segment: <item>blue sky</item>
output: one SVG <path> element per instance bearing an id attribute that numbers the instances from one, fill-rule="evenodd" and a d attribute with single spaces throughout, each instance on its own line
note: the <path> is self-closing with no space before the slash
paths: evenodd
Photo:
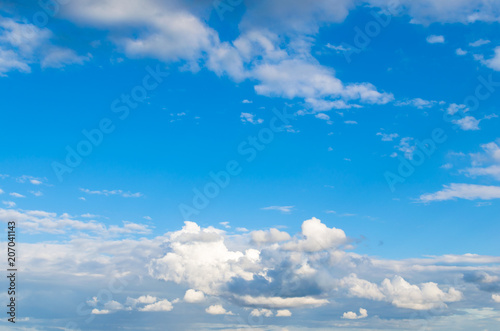
<path id="1" fill-rule="evenodd" d="M 500 147 L 498 105 L 500 98 L 500 6 L 488 1 L 319 1 L 312 3 L 274 1 L 126 1 L 52 1 L 46 6 L 33 1 L 7 2 L 0 5 L 0 146 L 0 221 L 18 221 L 21 283 L 19 319 L 15 327 L 39 330 L 164 329 L 165 322 L 174 330 L 254 328 L 260 330 L 386 329 L 405 330 L 494 329 L 500 318 L 500 257 L 498 247 L 500 183 Z M 13 329 L 4 319 L 0 328 Z"/>

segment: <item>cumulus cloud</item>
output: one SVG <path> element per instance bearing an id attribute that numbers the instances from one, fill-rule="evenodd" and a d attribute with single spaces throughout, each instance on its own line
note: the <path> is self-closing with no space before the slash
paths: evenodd
<path id="1" fill-rule="evenodd" d="M 212 305 L 205 309 L 205 311 L 209 314 L 214 315 L 234 315 L 233 313 L 224 309 L 222 305 Z"/>
<path id="2" fill-rule="evenodd" d="M 500 46 L 496 46 L 494 50 L 494 56 L 488 59 L 484 59 L 483 57 L 478 57 L 478 58 L 483 64 L 492 69 L 496 71 L 500 71 Z"/>
<path id="3" fill-rule="evenodd" d="M 314 217 L 311 219 L 304 221 L 301 227 L 303 239 L 302 238 L 283 244 L 283 248 L 289 250 L 295 250 L 311 252 L 319 251 L 337 247 L 345 243 L 347 238 L 343 230 L 335 228 L 329 228 L 318 219 Z"/>
<path id="4" fill-rule="evenodd" d="M 350 295 L 357 297 L 380 301 L 387 301 L 400 308 L 406 308 L 416 310 L 426 310 L 446 306 L 445 302 L 455 302 L 462 300 L 462 293 L 454 288 L 450 288 L 446 291 L 441 290 L 435 282 L 424 283 L 419 286 L 410 284 L 400 276 L 395 276 L 391 279 L 385 278 L 380 285 L 358 278 L 356 274 L 352 274 L 340 281 L 348 288 Z"/>
<path id="5" fill-rule="evenodd" d="M 253 124 L 259 124 L 263 123 L 263 119 L 257 118 L 255 118 L 255 115 L 250 113 L 246 113 L 242 112 L 240 116 L 242 122 L 247 122 Z"/>
<path id="6" fill-rule="evenodd" d="M 452 120 L 452 123 L 458 125 L 462 130 L 467 131 L 476 130 L 480 130 L 479 126 L 480 120 L 479 120 L 472 116 L 466 116 L 457 120 Z"/>
<path id="7" fill-rule="evenodd" d="M 274 243 L 284 241 L 291 239 L 290 235 L 286 232 L 279 231 L 278 229 L 272 228 L 266 231 L 262 230 L 260 230 L 251 232 L 250 234 L 252 238 L 252 241 L 258 244 L 261 243 Z"/>
<path id="8" fill-rule="evenodd" d="M 360 308 L 359 311 L 359 315 L 354 312 L 350 311 L 349 312 L 345 312 L 342 317 L 344 319 L 360 319 L 365 318 L 368 316 L 367 311 L 366 309 Z"/>
<path id="9" fill-rule="evenodd" d="M 184 296 L 184 301 L 187 302 L 192 303 L 196 303 L 203 302 L 205 299 L 204 293 L 201 291 L 197 291 L 193 289 L 188 289 L 190 290 L 187 290 Z"/>
<path id="10" fill-rule="evenodd" d="M 263 308 L 265 309 L 253 309 L 250 314 L 252 316 L 261 317 L 259 316 L 269 317 L 273 316 L 273 312 L 271 310 L 267 309 Z"/>
<path id="11" fill-rule="evenodd" d="M 277 310 L 276 315 L 276 317 L 288 317 L 292 316 L 292 314 L 289 310 L 285 309 L 281 309 L 283 310 Z"/>

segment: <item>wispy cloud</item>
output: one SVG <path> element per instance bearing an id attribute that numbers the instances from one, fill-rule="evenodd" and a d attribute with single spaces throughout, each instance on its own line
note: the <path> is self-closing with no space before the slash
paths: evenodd
<path id="1" fill-rule="evenodd" d="M 472 200 L 483 200 L 500 199 L 500 186 L 492 186 L 469 184 L 455 183 L 451 183 L 453 184 L 443 186 L 443 190 L 438 191 L 434 193 L 429 193 L 421 195 L 419 199 L 420 202 L 442 201 L 449 200 L 461 199 Z"/>
<path id="2" fill-rule="evenodd" d="M 291 212 L 294 208 L 294 206 L 271 206 L 262 208 L 260 209 L 264 210 L 274 210 L 279 211 L 283 213 L 291 213 Z"/>
<path id="3" fill-rule="evenodd" d="M 135 193 L 127 192 L 120 190 L 91 190 L 83 188 L 80 188 L 80 191 L 92 195 L 100 195 L 109 196 L 116 195 L 121 196 L 127 198 L 138 198 L 143 196 L 143 194 L 139 192 Z"/>

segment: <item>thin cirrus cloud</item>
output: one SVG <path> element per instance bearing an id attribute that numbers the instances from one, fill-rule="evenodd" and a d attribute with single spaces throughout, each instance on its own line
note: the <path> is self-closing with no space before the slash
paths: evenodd
<path id="1" fill-rule="evenodd" d="M 419 201 L 423 202 L 442 201 L 459 199 L 472 200 L 485 200 L 500 199 L 500 186 L 494 186 L 470 184 L 452 183 L 452 184 L 443 186 L 443 190 L 438 191 L 434 193 L 428 193 L 424 194 L 419 197 Z"/>
<path id="2" fill-rule="evenodd" d="M 295 206 L 270 206 L 261 208 L 263 210 L 272 210 L 279 211 L 282 213 L 286 213 L 284 214 L 291 213 Z"/>
<path id="3" fill-rule="evenodd" d="M 98 195 L 111 196 L 115 195 L 120 196 L 127 198 L 138 198 L 144 196 L 142 193 L 138 192 L 135 193 L 127 192 L 120 190 L 93 190 L 82 188 L 79 190 L 90 195 Z"/>

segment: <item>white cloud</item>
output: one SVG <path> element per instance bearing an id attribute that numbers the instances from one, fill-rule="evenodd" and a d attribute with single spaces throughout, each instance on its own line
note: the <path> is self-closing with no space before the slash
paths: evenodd
<path id="1" fill-rule="evenodd" d="M 13 193 L 9 193 L 9 195 L 17 198 L 25 198 L 25 196 L 16 192 L 11 192 Z"/>
<path id="2" fill-rule="evenodd" d="M 399 134 L 395 133 L 387 134 L 385 133 L 379 132 L 375 135 L 383 137 L 380 139 L 383 141 L 393 141 L 394 139 L 399 137 Z"/>
<path id="3" fill-rule="evenodd" d="M 301 233 L 304 239 L 298 239 L 294 241 L 283 244 L 283 248 L 289 250 L 297 250 L 301 251 L 312 252 L 324 250 L 337 247 L 345 243 L 347 238 L 343 230 L 335 228 L 329 228 L 318 219 L 314 217 L 305 221 L 304 221 L 301 227 Z"/>
<path id="4" fill-rule="evenodd" d="M 413 153 L 416 149 L 416 145 L 411 143 L 414 139 L 411 137 L 405 137 L 401 138 L 400 143 L 396 146 L 394 147 L 404 153 L 405 157 L 406 158 L 411 160 L 413 157 Z"/>
<path id="5" fill-rule="evenodd" d="M 357 121 L 347 120 L 343 122 L 346 124 L 358 124 L 358 122 Z"/>
<path id="6" fill-rule="evenodd" d="M 271 310 L 267 309 L 263 308 L 265 309 L 253 309 L 250 314 L 251 316 L 260 317 L 260 316 L 269 317 L 273 316 L 273 312 Z"/>
<path id="7" fill-rule="evenodd" d="M 476 130 L 480 130 L 479 126 L 480 120 L 477 119 L 472 116 L 466 116 L 462 118 L 457 120 L 453 120 L 452 123 L 457 125 L 463 130 L 467 131 Z"/>
<path id="8" fill-rule="evenodd" d="M 414 107 L 418 109 L 424 109 L 433 107 L 433 106 L 439 102 L 431 100 L 426 100 L 419 98 L 413 98 L 415 99 L 411 99 L 404 101 L 398 101 L 393 104 L 396 106 L 410 106 Z"/>
<path id="9" fill-rule="evenodd" d="M 70 49 L 58 47 L 52 47 L 47 53 L 40 63 L 42 68 L 60 68 L 64 67 L 68 65 L 75 64 L 83 65 L 85 62 L 90 60 L 90 56 L 80 56 L 74 51 Z"/>
<path id="10" fill-rule="evenodd" d="M 16 205 L 16 203 L 12 201 L 2 201 L 3 204 L 10 208 L 15 207 Z"/>
<path id="11" fill-rule="evenodd" d="M 446 110 L 448 114 L 453 115 L 459 111 L 464 112 L 464 113 L 469 111 L 469 107 L 468 109 L 465 104 L 457 104 L 453 103 L 448 106 L 447 110 Z"/>
<path id="12" fill-rule="evenodd" d="M 249 104 L 253 103 L 253 101 L 245 99 L 241 102 L 245 104 Z"/>
<path id="13" fill-rule="evenodd" d="M 365 318 L 368 316 L 367 311 L 366 309 L 360 308 L 359 310 L 359 314 L 358 316 L 355 312 L 349 311 L 350 312 L 345 312 L 342 317 L 344 319 L 360 319 Z"/>
<path id="14" fill-rule="evenodd" d="M 22 230 L 31 233 L 41 233 L 62 234 L 72 231 L 91 232 L 95 234 L 108 235 L 131 234 L 146 234 L 151 232 L 148 226 L 124 221 L 122 227 L 114 225 L 107 226 L 94 220 L 86 221 L 77 220 L 67 214 L 58 215 L 55 213 L 33 210 L 28 210 L 24 211 L 0 208 L 0 221 L 6 222 L 10 219 L 15 220 L 22 224 Z M 15 206 L 15 203 L 3 202 L 10 207 Z"/>
<path id="15" fill-rule="evenodd" d="M 271 206 L 262 208 L 260 209 L 264 210 L 275 210 L 279 211 L 283 213 L 290 213 L 294 208 L 294 206 Z"/>
<path id="16" fill-rule="evenodd" d="M 126 305 L 131 307 L 134 308 L 138 305 L 141 304 L 152 304 L 158 301 L 158 298 L 150 295 L 145 295 L 141 296 L 136 299 L 128 297 L 127 296 Z"/>
<path id="17" fill-rule="evenodd" d="M 444 36 L 440 35 L 431 35 L 426 38 L 426 41 L 431 44 L 440 43 L 444 43 L 445 41 Z"/>
<path id="18" fill-rule="evenodd" d="M 463 296 L 461 292 L 453 288 L 449 288 L 447 292 L 440 289 L 435 282 L 422 283 L 420 286 L 410 284 L 400 276 L 395 276 L 391 279 L 385 278 L 380 285 L 358 278 L 356 274 L 352 274 L 342 280 L 341 283 L 347 287 L 350 295 L 357 297 L 380 301 L 386 301 L 392 303 L 395 307 L 417 310 L 426 310 L 441 307 L 446 307 L 445 302 L 454 302 L 462 300 Z"/>
<path id="19" fill-rule="evenodd" d="M 30 193 L 37 197 L 39 197 L 43 195 L 44 194 L 40 191 L 29 191 Z"/>
<path id="20" fill-rule="evenodd" d="M 253 124 L 259 124 L 263 123 L 263 119 L 256 119 L 254 114 L 242 112 L 240 116 L 242 122 L 247 122 Z"/>
<path id="21" fill-rule="evenodd" d="M 102 195 L 106 196 L 117 195 L 127 198 L 136 198 L 141 197 L 144 195 L 143 194 L 139 192 L 133 193 L 129 192 L 125 192 L 121 190 L 90 190 L 88 189 L 80 188 L 80 191 L 92 195 Z"/>
<path id="22" fill-rule="evenodd" d="M 332 45 L 329 43 L 327 43 L 326 47 L 330 49 L 335 50 L 337 53 L 349 51 L 350 49 L 345 47 L 342 45 L 337 45 L 339 46 L 333 45 Z"/>
<path id="23" fill-rule="evenodd" d="M 487 44 L 491 42 L 490 40 L 478 39 L 480 40 L 478 40 L 474 42 L 469 43 L 469 46 L 474 47 L 479 47 L 483 45 Z"/>
<path id="24" fill-rule="evenodd" d="M 245 304 L 248 305 L 256 305 L 264 307 L 273 308 L 283 308 L 306 307 L 316 307 L 324 305 L 330 302 L 325 299 L 318 299 L 310 296 L 306 297 L 291 297 L 287 298 L 279 297 L 267 297 L 261 296 L 257 297 L 253 297 L 249 295 L 237 297 Z"/>
<path id="25" fill-rule="evenodd" d="M 466 55 L 468 52 L 460 48 L 457 48 L 455 51 L 456 54 L 460 56 Z"/>
<path id="26" fill-rule="evenodd" d="M 184 296 L 184 301 L 190 303 L 196 303 L 203 302 L 205 299 L 204 293 L 201 291 L 197 291 L 193 289 L 188 289 L 190 290 L 187 290 Z"/>
<path id="27" fill-rule="evenodd" d="M 17 178 L 16 177 L 16 181 L 20 183 L 24 183 L 28 182 L 34 185 L 39 185 L 43 183 L 46 179 L 39 178 L 27 175 L 24 175 Z"/>
<path id="28" fill-rule="evenodd" d="M 500 71 L 500 46 L 496 46 L 494 50 L 494 55 L 492 58 L 484 60 L 482 57 L 479 57 L 479 58 L 483 64 L 492 69 L 498 71 Z"/>
<path id="29" fill-rule="evenodd" d="M 228 311 L 225 309 L 220 305 L 212 305 L 205 309 L 205 311 L 209 314 L 214 315 L 234 315 L 232 312 Z"/>
<path id="30" fill-rule="evenodd" d="M 108 314 L 111 312 L 108 310 L 103 310 L 95 309 L 96 308 L 92 309 L 91 314 L 99 315 L 104 314 Z"/>
<path id="31" fill-rule="evenodd" d="M 52 41 L 54 37 L 51 31 L 46 28 L 40 28 L 28 23 L 18 22 L 9 18 L 2 18 L 0 21 L 0 28 L 2 28 L 0 34 L 0 76 L 5 76 L 6 72 L 17 71 L 27 73 L 31 72 L 31 66 L 35 63 L 40 63 L 41 67 L 53 67 L 60 68 L 70 64 L 81 64 L 89 58 L 85 56 L 79 56 L 73 51 L 69 49 L 53 45 Z"/>
<path id="32" fill-rule="evenodd" d="M 500 303 L 500 295 L 498 294 L 492 294 L 492 300 L 498 303 Z"/>
<path id="33" fill-rule="evenodd" d="M 500 198 L 500 186 L 492 186 L 469 184 L 465 184 L 451 183 L 453 184 L 443 186 L 443 190 L 433 193 L 429 193 L 421 195 L 419 199 L 422 202 L 440 201 L 460 199 L 473 200 L 487 200 L 496 199 Z"/>
<path id="34" fill-rule="evenodd" d="M 279 231 L 278 229 L 272 228 L 266 231 L 262 230 L 254 231 L 250 233 L 253 242 L 254 242 L 258 244 L 265 243 L 273 243 L 290 240 L 291 239 L 290 235 L 286 232 Z"/>
<path id="35" fill-rule="evenodd" d="M 170 311 L 174 308 L 173 307 L 172 303 L 165 299 L 166 300 L 161 300 L 154 303 L 150 304 L 138 309 L 140 311 Z"/>
<path id="36" fill-rule="evenodd" d="M 292 314 L 289 310 L 285 309 L 281 309 L 283 310 L 277 310 L 276 315 L 276 317 L 288 317 L 292 316 Z"/>
<path id="37" fill-rule="evenodd" d="M 495 142 L 491 142 L 486 144 L 481 145 L 483 152 L 471 154 L 472 162 L 472 166 L 463 171 L 470 176 L 490 176 L 500 181 L 500 146 Z"/>

